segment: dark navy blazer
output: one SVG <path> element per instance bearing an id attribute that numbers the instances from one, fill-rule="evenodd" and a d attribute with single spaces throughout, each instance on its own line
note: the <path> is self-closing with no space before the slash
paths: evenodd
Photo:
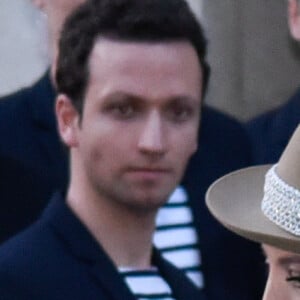
<path id="1" fill-rule="evenodd" d="M 45 76 L 32 87 L 23 89 L 16 93 L 0 99 L 0 134 L 1 138 L 0 149 L 0 155 L 10 157 L 16 161 L 19 161 L 22 165 L 42 171 L 48 178 L 52 182 L 53 188 L 62 187 L 66 186 L 67 170 L 67 155 L 58 136 L 54 111 L 54 104 L 55 94 L 49 78 L 48 72 Z"/>
<path id="2" fill-rule="evenodd" d="M 64 199 L 57 193 L 40 219 L 25 231 L 0 247 L 0 300 L 58 300 L 62 299 L 71 300 L 81 300 L 85 299 L 94 300 L 131 300 L 135 299 L 115 267 L 113 263 L 83 225 L 65 204 Z M 162 259 L 158 252 L 154 250 L 153 263 L 159 270 L 161 274 L 169 284 L 176 300 L 185 300 L 190 299 L 205 300 L 204 294 L 200 291 L 186 278 L 184 274 Z"/>
<path id="3" fill-rule="evenodd" d="M 255 244 L 242 239 L 232 234 L 217 223 L 207 210 L 204 201 L 205 191 L 214 180 L 230 171 L 244 167 L 250 164 L 250 149 L 244 130 L 239 123 L 225 115 L 205 105 L 203 108 L 201 125 L 199 137 L 199 149 L 192 159 L 182 183 L 190 198 L 201 247 L 203 270 L 206 289 L 209 299 L 228 300 L 251 300 L 260 299 L 264 283 L 260 276 L 264 274 L 264 263 L 259 247 Z M 31 88 L 25 89 L 0 101 L 0 134 L 4 142 L 0 144 L 0 155 L 8 155 L 22 164 L 38 169 L 53 188 L 66 186 L 68 165 L 67 156 L 59 141 L 54 114 L 54 93 L 50 83 L 49 76 L 45 75 L 42 79 Z M 14 202 L 17 208 L 20 204 L 14 198 L 15 182 L 7 183 L 7 188 L 12 190 L 10 199 L 1 199 L 0 210 L 5 211 L 5 205 L 7 201 Z M 36 209 L 31 206 L 23 212 L 26 220 L 25 215 L 36 215 Z M 49 191 L 39 193 L 45 206 L 49 197 Z M 39 176 L 35 179 L 37 185 L 43 176 Z M 5 225 L 0 219 L 0 227 Z M 11 234 L 17 232 L 12 230 Z"/>
<path id="4" fill-rule="evenodd" d="M 44 175 L 36 169 L 27 167 L 10 157 L 0 155 L 0 240 L 2 241 L 7 239 L 14 233 L 19 231 L 33 222 L 39 216 L 45 205 L 45 200 L 44 198 L 46 194 L 51 194 L 53 188 L 51 184 Z"/>
<path id="5" fill-rule="evenodd" d="M 276 163 L 279 159 L 288 142 L 294 131 L 300 122 L 300 89 L 298 89 L 296 93 L 285 103 L 280 107 L 263 114 L 246 123 L 246 128 L 250 137 L 252 145 L 254 164 L 261 164 Z"/>

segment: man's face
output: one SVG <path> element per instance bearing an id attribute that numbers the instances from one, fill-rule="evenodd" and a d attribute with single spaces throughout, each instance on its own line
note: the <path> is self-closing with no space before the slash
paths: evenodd
<path id="1" fill-rule="evenodd" d="M 268 279 L 264 295 L 263 300 L 293 300 L 300 299 L 300 255 L 285 251 L 266 245 L 264 245 L 263 248 L 266 255 L 266 260 L 268 264 L 269 268 L 269 272 Z"/>
<path id="2" fill-rule="evenodd" d="M 72 151 L 73 159 L 77 161 L 92 190 L 102 199 L 139 209 L 157 208 L 163 204 L 180 180 L 190 157 L 197 148 L 197 133 L 200 113 L 201 93 L 201 71 L 197 55 L 193 47 L 188 42 L 143 43 L 115 41 L 104 39 L 98 39 L 92 52 L 89 63 L 90 71 L 90 77 L 86 93 L 82 118 L 76 128 L 76 145 Z"/>

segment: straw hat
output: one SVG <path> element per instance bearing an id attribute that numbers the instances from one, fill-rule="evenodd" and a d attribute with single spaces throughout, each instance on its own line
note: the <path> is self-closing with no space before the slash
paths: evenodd
<path id="1" fill-rule="evenodd" d="M 221 178 L 211 185 L 206 194 L 206 204 L 211 212 L 217 220 L 230 230 L 244 237 L 257 242 L 271 245 L 278 248 L 300 254 L 300 125 L 299 125 L 282 155 L 277 165 L 268 165 L 252 167 L 240 170 L 229 174 Z"/>

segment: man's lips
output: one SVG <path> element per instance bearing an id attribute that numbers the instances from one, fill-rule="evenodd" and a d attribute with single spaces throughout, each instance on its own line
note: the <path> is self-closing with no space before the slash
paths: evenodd
<path id="1" fill-rule="evenodd" d="M 149 172 L 166 173 L 171 172 L 171 169 L 166 167 L 150 167 L 146 166 L 136 167 L 133 166 L 128 168 L 128 171 L 133 172 Z"/>
<path id="2" fill-rule="evenodd" d="M 158 167 L 132 167 L 128 169 L 128 173 L 134 176 L 137 176 L 141 178 L 148 179 L 156 179 L 171 173 L 171 169 L 170 168 Z"/>

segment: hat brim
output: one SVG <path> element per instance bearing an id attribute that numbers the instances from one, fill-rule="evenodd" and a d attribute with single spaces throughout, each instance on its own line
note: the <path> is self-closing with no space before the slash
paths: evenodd
<path id="1" fill-rule="evenodd" d="M 271 165 L 260 166 L 252 167 L 233 172 L 221 178 L 211 185 L 206 194 L 206 203 L 210 211 L 216 219 L 228 229 L 240 235 L 253 241 L 273 246 L 291 252 L 300 253 L 300 238 L 294 235 L 289 233 L 272 222 L 265 216 L 261 210 L 261 203 L 263 196 L 263 190 L 265 175 Z"/>

